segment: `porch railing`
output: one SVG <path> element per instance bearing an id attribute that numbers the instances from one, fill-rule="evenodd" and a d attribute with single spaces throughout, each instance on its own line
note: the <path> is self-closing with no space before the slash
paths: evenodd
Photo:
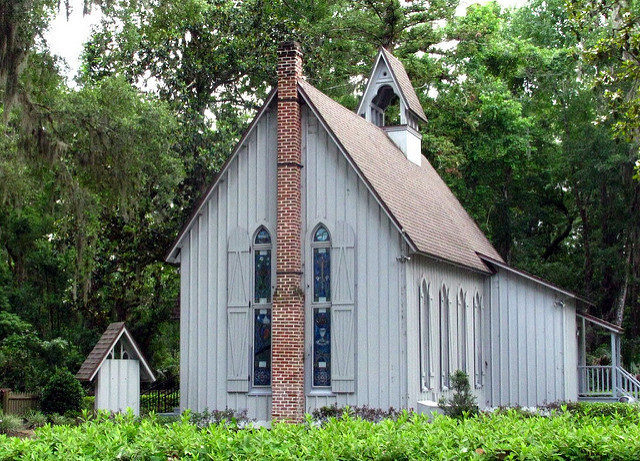
<path id="1" fill-rule="evenodd" d="M 640 382 L 632 375 L 621 367 L 617 367 L 617 376 L 618 382 L 617 387 L 620 394 L 632 396 L 636 399 L 640 399 Z"/>
<path id="2" fill-rule="evenodd" d="M 579 390 L 579 395 L 587 397 L 600 397 L 613 396 L 614 390 L 612 376 L 613 375 L 611 366 L 578 366 Z"/>
<path id="3" fill-rule="evenodd" d="M 621 367 L 608 365 L 610 366 L 578 366 L 579 394 L 582 397 L 611 397 L 616 398 L 626 394 L 640 400 L 640 383 L 636 378 Z"/>

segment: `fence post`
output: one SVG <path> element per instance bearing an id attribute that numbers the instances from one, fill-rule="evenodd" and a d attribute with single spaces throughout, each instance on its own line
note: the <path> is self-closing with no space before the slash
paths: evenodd
<path id="1" fill-rule="evenodd" d="M 2 398 L 1 401 L 2 405 L 2 409 L 6 412 L 8 407 L 9 393 L 10 395 L 11 389 L 9 388 L 3 388 L 1 389 L 0 390 L 0 394 Z"/>

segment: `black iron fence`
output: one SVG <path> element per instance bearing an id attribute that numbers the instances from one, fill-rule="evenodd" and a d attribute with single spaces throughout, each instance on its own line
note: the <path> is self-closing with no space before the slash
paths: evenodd
<path id="1" fill-rule="evenodd" d="M 157 413 L 173 413 L 178 406 L 179 408 L 179 386 L 176 385 L 171 387 L 163 386 L 162 388 L 156 387 L 152 387 L 145 390 L 142 390 L 140 400 L 140 410 L 141 414 L 148 414 L 152 412 Z"/>

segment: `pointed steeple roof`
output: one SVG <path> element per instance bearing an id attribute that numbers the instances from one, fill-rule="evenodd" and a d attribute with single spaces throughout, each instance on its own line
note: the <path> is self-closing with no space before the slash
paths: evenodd
<path id="1" fill-rule="evenodd" d="M 365 113 L 365 105 L 370 103 L 375 96 L 380 86 L 390 84 L 409 112 L 422 122 L 427 122 L 427 118 L 419 99 L 405 69 L 403 64 L 393 54 L 383 47 L 380 47 L 372 71 L 368 80 L 366 89 L 357 112 L 361 115 Z"/>

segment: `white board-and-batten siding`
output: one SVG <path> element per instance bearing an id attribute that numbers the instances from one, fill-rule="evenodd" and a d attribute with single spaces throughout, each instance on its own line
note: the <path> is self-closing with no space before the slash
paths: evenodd
<path id="1" fill-rule="evenodd" d="M 308 108 L 304 107 L 302 112 L 303 174 L 303 252 L 306 289 L 306 357 L 306 407 L 309 412 L 326 405 L 364 405 L 382 409 L 406 407 L 406 349 L 406 334 L 402 302 L 404 298 L 404 266 L 399 260 L 405 245 L 401 236 L 389 217 L 349 163 L 322 124 Z M 318 224 L 324 224 L 331 234 L 333 240 L 346 231 L 353 236 L 354 260 L 347 271 L 342 268 L 338 252 L 332 252 L 334 304 L 332 318 L 332 333 L 341 337 L 342 351 L 333 349 L 332 366 L 339 366 L 335 361 L 342 352 L 353 356 L 353 364 L 347 364 L 353 371 L 353 393 L 335 388 L 335 375 L 333 392 L 313 389 L 311 385 L 312 342 L 313 334 L 312 311 L 312 235 Z M 355 297 L 353 305 L 353 332 L 341 331 L 352 324 L 336 314 L 344 311 L 336 283 L 348 278 L 349 290 L 353 289 Z"/>
<path id="2" fill-rule="evenodd" d="M 101 366 L 97 377 L 95 399 L 95 408 L 99 410 L 107 410 L 113 412 L 127 411 L 129 407 L 135 415 L 139 415 L 140 405 L 140 361 L 132 359 L 105 359 Z"/>
<path id="3" fill-rule="evenodd" d="M 515 405 L 536 406 L 559 401 L 577 400 L 577 345 L 575 300 L 553 289 L 514 272 L 498 269 L 497 273 L 486 281 L 487 302 L 490 306 L 488 323 L 490 339 L 488 379 L 490 386 L 489 404 L 494 407 Z"/>
<path id="4" fill-rule="evenodd" d="M 306 296 L 306 343 L 305 354 L 306 408 L 309 412 L 326 405 L 366 405 L 381 408 L 406 407 L 406 323 L 403 319 L 404 267 L 398 260 L 404 245 L 400 233 L 321 124 L 306 107 L 302 110 L 303 186 L 303 206 L 302 241 Z M 228 299 L 228 255 L 230 239 L 245 230 L 250 239 L 262 224 L 268 229 L 274 242 L 272 274 L 275 288 L 276 212 L 276 110 L 267 110 L 257 122 L 222 176 L 183 242 L 180 253 L 181 293 L 180 341 L 181 355 L 181 409 L 189 408 L 196 411 L 230 408 L 239 411 L 247 410 L 247 417 L 261 421 L 270 420 L 271 395 L 263 389 L 243 391 L 241 380 L 229 380 L 229 375 L 244 367 L 249 373 L 252 342 L 252 319 L 249 314 L 244 328 L 246 348 L 240 353 L 229 350 L 229 311 L 241 308 Z M 312 341 L 312 233 L 320 223 L 326 226 L 332 236 L 332 290 L 336 296 L 332 309 L 332 335 L 343 340 L 338 344 L 332 343 L 333 389 L 315 389 L 311 387 Z M 229 363 L 230 357 L 244 357 L 244 363 Z M 248 264 L 247 278 L 253 280 L 253 264 Z M 337 274 L 341 274 L 349 283 L 336 283 Z"/>
<path id="5" fill-rule="evenodd" d="M 481 407 L 489 406 L 486 395 L 486 382 L 479 386 L 475 386 L 475 362 L 473 308 L 473 298 L 478 294 L 484 298 L 484 281 L 487 276 L 446 263 L 418 255 L 412 255 L 407 264 L 407 341 L 408 359 L 407 366 L 408 380 L 409 408 L 418 409 L 418 401 L 428 401 L 437 402 L 441 396 L 450 394 L 441 387 L 440 348 L 440 339 L 442 320 L 439 314 L 440 291 L 444 285 L 449 295 L 450 351 L 450 373 L 462 368 L 469 376 L 471 385 Z M 420 340 L 421 329 L 417 326 L 422 322 L 426 322 L 426 312 L 419 313 L 420 305 L 420 286 L 424 281 L 428 289 L 425 301 L 430 303 L 430 314 L 431 338 L 430 345 L 425 344 Z M 429 354 L 431 362 L 430 370 L 424 370 L 431 375 L 424 386 L 420 361 L 423 354 Z M 459 315 L 458 300 L 461 290 L 464 296 L 466 317 L 466 330 L 462 331 L 462 320 Z M 462 343 L 460 339 L 463 334 L 466 339 L 466 353 L 463 360 Z M 481 372 L 486 373 L 486 354 L 483 355 Z M 486 318 L 486 309 L 481 309 L 482 315 Z"/>
<path id="6" fill-rule="evenodd" d="M 184 239 L 180 253 L 181 292 L 180 341 L 181 366 L 180 371 L 181 390 L 180 406 L 183 410 L 189 408 L 195 411 L 233 409 L 239 411 L 246 410 L 250 418 L 262 421 L 270 419 L 271 396 L 262 392 L 229 392 L 228 377 L 243 369 L 249 372 L 252 333 L 250 329 L 252 318 L 247 305 L 244 319 L 235 323 L 236 327 L 245 326 L 246 346 L 241 352 L 228 350 L 228 340 L 237 339 L 239 331 L 228 335 L 229 317 L 233 323 L 243 314 L 238 306 L 228 305 L 227 292 L 228 277 L 227 270 L 230 240 L 241 238 L 240 229 L 246 234 L 247 252 L 251 241 L 260 226 L 265 226 L 275 241 L 276 215 L 276 112 L 268 108 L 261 116 L 218 181 L 196 221 Z M 252 291 L 253 271 L 248 267 L 245 275 L 248 282 L 248 291 Z M 228 363 L 228 356 L 241 357 L 242 363 Z M 275 245 L 272 250 L 272 259 L 275 260 Z M 275 265 L 271 276 L 275 283 Z"/>

